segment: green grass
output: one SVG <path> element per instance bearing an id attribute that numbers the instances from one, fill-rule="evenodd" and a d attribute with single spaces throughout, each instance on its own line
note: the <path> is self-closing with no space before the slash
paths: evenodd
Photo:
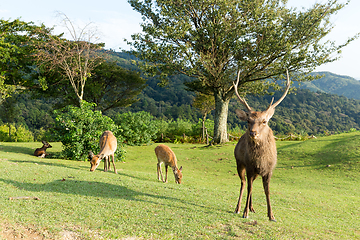
<path id="1" fill-rule="evenodd" d="M 91 165 L 87 162 L 70 161 L 58 159 L 42 159 L 32 156 L 34 149 L 41 143 L 0 143 L 0 221 L 8 224 L 25 226 L 38 231 L 48 238 L 58 238 L 63 231 L 75 232 L 83 239 L 121 239 L 129 237 L 148 239 L 326 239 L 360 239 L 360 233 L 360 157 L 360 131 L 310 140 L 303 142 L 278 142 L 278 163 L 271 182 L 271 202 L 277 222 L 267 221 L 266 204 L 260 177 L 254 182 L 253 199 L 256 213 L 251 213 L 247 220 L 233 213 L 236 205 L 240 186 L 240 181 L 236 173 L 236 164 L 233 156 L 234 142 L 221 146 L 206 147 L 192 144 L 168 144 L 177 156 L 179 165 L 183 166 L 183 181 L 181 185 L 176 185 L 171 170 L 169 174 L 169 182 L 165 184 L 157 180 L 156 171 L 156 157 L 153 151 L 156 145 L 136 147 L 126 147 L 127 155 L 125 163 L 116 162 L 119 174 L 102 172 L 103 164 L 93 173 L 89 171 Z M 30 196 L 39 197 L 41 200 L 9 200 L 9 197 Z M 47 151 L 54 154 L 62 149 L 60 143 L 51 143 L 53 147 Z"/>

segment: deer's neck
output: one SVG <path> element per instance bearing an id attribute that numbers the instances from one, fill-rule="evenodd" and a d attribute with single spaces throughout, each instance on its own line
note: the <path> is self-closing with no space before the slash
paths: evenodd
<path id="1" fill-rule="evenodd" d="M 248 143 L 249 151 L 250 155 L 260 160 L 265 157 L 266 158 L 275 154 L 276 156 L 276 149 L 275 140 L 273 134 L 273 133 L 270 128 L 268 132 L 268 133 L 264 135 L 263 135 L 255 141 L 251 139 L 250 135 L 248 133 L 248 139 L 246 142 Z"/>

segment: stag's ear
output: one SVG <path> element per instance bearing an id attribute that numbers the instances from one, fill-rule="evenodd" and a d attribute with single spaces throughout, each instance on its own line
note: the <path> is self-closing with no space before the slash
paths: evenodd
<path id="1" fill-rule="evenodd" d="M 42 142 L 45 146 L 47 142 L 46 141 L 42 141 Z"/>
<path id="2" fill-rule="evenodd" d="M 102 155 L 99 155 L 99 159 L 103 159 L 105 155 L 104 154 L 100 154 Z"/>
<path id="3" fill-rule="evenodd" d="M 248 113 L 244 111 L 237 109 L 235 111 L 237 115 L 241 120 L 246 121 L 248 120 Z"/>
<path id="4" fill-rule="evenodd" d="M 266 110 L 266 118 L 265 116 L 266 121 L 269 121 L 272 116 L 273 116 L 275 109 L 276 108 L 271 107 L 270 108 Z"/>
<path id="5" fill-rule="evenodd" d="M 94 154 L 90 149 L 88 156 L 89 160 L 91 160 L 93 158 Z"/>

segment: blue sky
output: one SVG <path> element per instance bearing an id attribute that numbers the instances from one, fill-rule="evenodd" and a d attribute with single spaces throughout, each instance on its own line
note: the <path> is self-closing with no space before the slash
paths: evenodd
<path id="1" fill-rule="evenodd" d="M 123 40 L 125 38 L 130 39 L 131 34 L 140 32 L 141 16 L 133 10 L 126 0 L 103 0 L 99 1 L 91 0 L 84 1 L 76 0 L 64 0 L 60 1 L 46 0 L 22 0 L 10 1 L 0 0 L 0 18 L 5 19 L 13 19 L 21 17 L 23 21 L 32 21 L 37 24 L 42 23 L 48 26 L 55 26 L 55 31 L 60 33 L 65 30 L 61 26 L 60 20 L 57 13 L 60 12 L 65 13 L 77 26 L 82 27 L 91 22 L 98 30 L 101 42 L 106 43 L 106 48 L 110 48 L 117 51 L 121 48 L 128 49 L 128 47 Z M 337 45 L 345 42 L 347 38 L 354 35 L 360 31 L 360 0 L 352 0 L 349 4 L 336 15 L 332 17 L 332 21 L 334 28 L 327 39 L 336 41 Z M 358 39 L 342 50 L 341 60 L 318 67 L 316 71 L 329 71 L 337 74 L 350 76 L 360 80 L 360 39 Z M 302 7 L 309 8 L 316 2 L 323 3 L 327 0 L 288 0 L 288 6 L 297 7 L 300 11 Z M 344 2 L 347 0 L 339 0 L 339 2 Z"/>

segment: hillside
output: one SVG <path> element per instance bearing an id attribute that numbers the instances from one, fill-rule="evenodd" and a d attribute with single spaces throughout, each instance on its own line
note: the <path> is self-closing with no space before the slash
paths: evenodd
<path id="1" fill-rule="evenodd" d="M 312 82 L 304 83 L 302 87 L 295 92 L 289 94 L 283 102 L 277 107 L 274 115 L 269 124 L 276 134 L 302 134 L 317 135 L 348 131 L 352 129 L 360 129 L 360 99 L 355 93 L 360 90 L 360 83 L 355 79 L 330 73 L 324 73 L 325 77 Z M 171 76 L 168 86 L 160 87 L 156 78 L 148 78 L 146 87 L 138 97 L 139 101 L 125 108 L 110 110 L 106 115 L 113 117 L 119 113 L 145 111 L 150 113 L 157 118 L 168 120 L 182 119 L 195 123 L 202 117 L 200 112 L 191 105 L 195 93 L 187 91 L 183 83 L 189 79 L 184 76 Z M 16 124 L 22 124 L 32 131 L 35 137 L 40 136 L 42 132 L 41 128 L 47 129 L 53 124 L 52 108 L 53 102 L 43 99 L 32 99 L 29 94 L 22 94 L 17 98 L 20 114 L 16 120 Z M 246 123 L 239 120 L 235 113 L 235 108 L 242 108 L 235 98 L 230 101 L 228 120 L 228 129 L 237 131 L 241 128 L 245 128 Z M 112 52 L 112 60 L 116 60 L 122 68 L 137 70 L 130 55 L 124 53 Z M 271 100 L 272 96 L 252 96 L 248 95 L 247 98 L 250 105 L 257 110 L 264 110 Z M 339 96 L 341 92 L 350 96 L 350 90 L 355 97 L 350 98 Z M 281 91 L 274 94 L 275 99 L 279 98 L 282 93 Z M 213 120 L 213 115 L 209 114 L 208 119 Z"/>
<path id="2" fill-rule="evenodd" d="M 301 88 L 309 89 L 314 92 L 320 91 L 321 92 L 336 94 L 338 95 L 360 100 L 360 94 L 359 96 L 360 88 L 360 81 L 357 80 L 348 76 L 337 75 L 329 72 L 315 72 L 311 75 L 323 75 L 323 77 L 319 79 L 309 82 L 302 83 Z"/>
<path id="3" fill-rule="evenodd" d="M 294 93 L 289 94 L 286 98 L 276 109 L 275 114 L 270 123 L 276 134 L 286 134 L 290 133 L 301 134 L 318 134 L 348 131 L 352 128 L 356 129 L 360 129 L 360 101 L 355 99 L 350 99 L 344 96 L 339 96 L 341 91 L 349 92 L 351 90 L 355 92 L 357 86 L 360 92 L 360 82 L 350 77 L 336 75 L 331 73 L 324 73 L 324 77 L 312 82 L 302 83 L 302 87 Z M 188 119 L 194 121 L 201 117 L 200 113 L 190 105 L 195 94 L 185 90 L 183 83 L 188 79 L 180 75 L 171 77 L 169 85 L 165 87 L 158 87 L 158 81 L 154 78 L 147 80 L 148 87 L 139 96 L 140 101 L 121 111 L 147 111 L 156 117 L 176 118 Z M 229 129 L 233 129 L 239 126 L 244 128 L 246 123 L 239 120 L 235 113 L 235 109 L 241 107 L 235 98 L 230 101 L 229 109 L 228 124 Z M 256 110 L 264 110 L 271 100 L 272 96 L 247 96 L 249 104 Z M 120 58 L 124 58 L 130 60 L 128 55 L 123 55 L 123 53 L 117 53 Z M 275 99 L 280 98 L 282 92 L 278 92 L 274 94 Z M 208 118 L 212 119 L 211 114 Z M 360 99 L 359 95 L 356 99 Z"/>

